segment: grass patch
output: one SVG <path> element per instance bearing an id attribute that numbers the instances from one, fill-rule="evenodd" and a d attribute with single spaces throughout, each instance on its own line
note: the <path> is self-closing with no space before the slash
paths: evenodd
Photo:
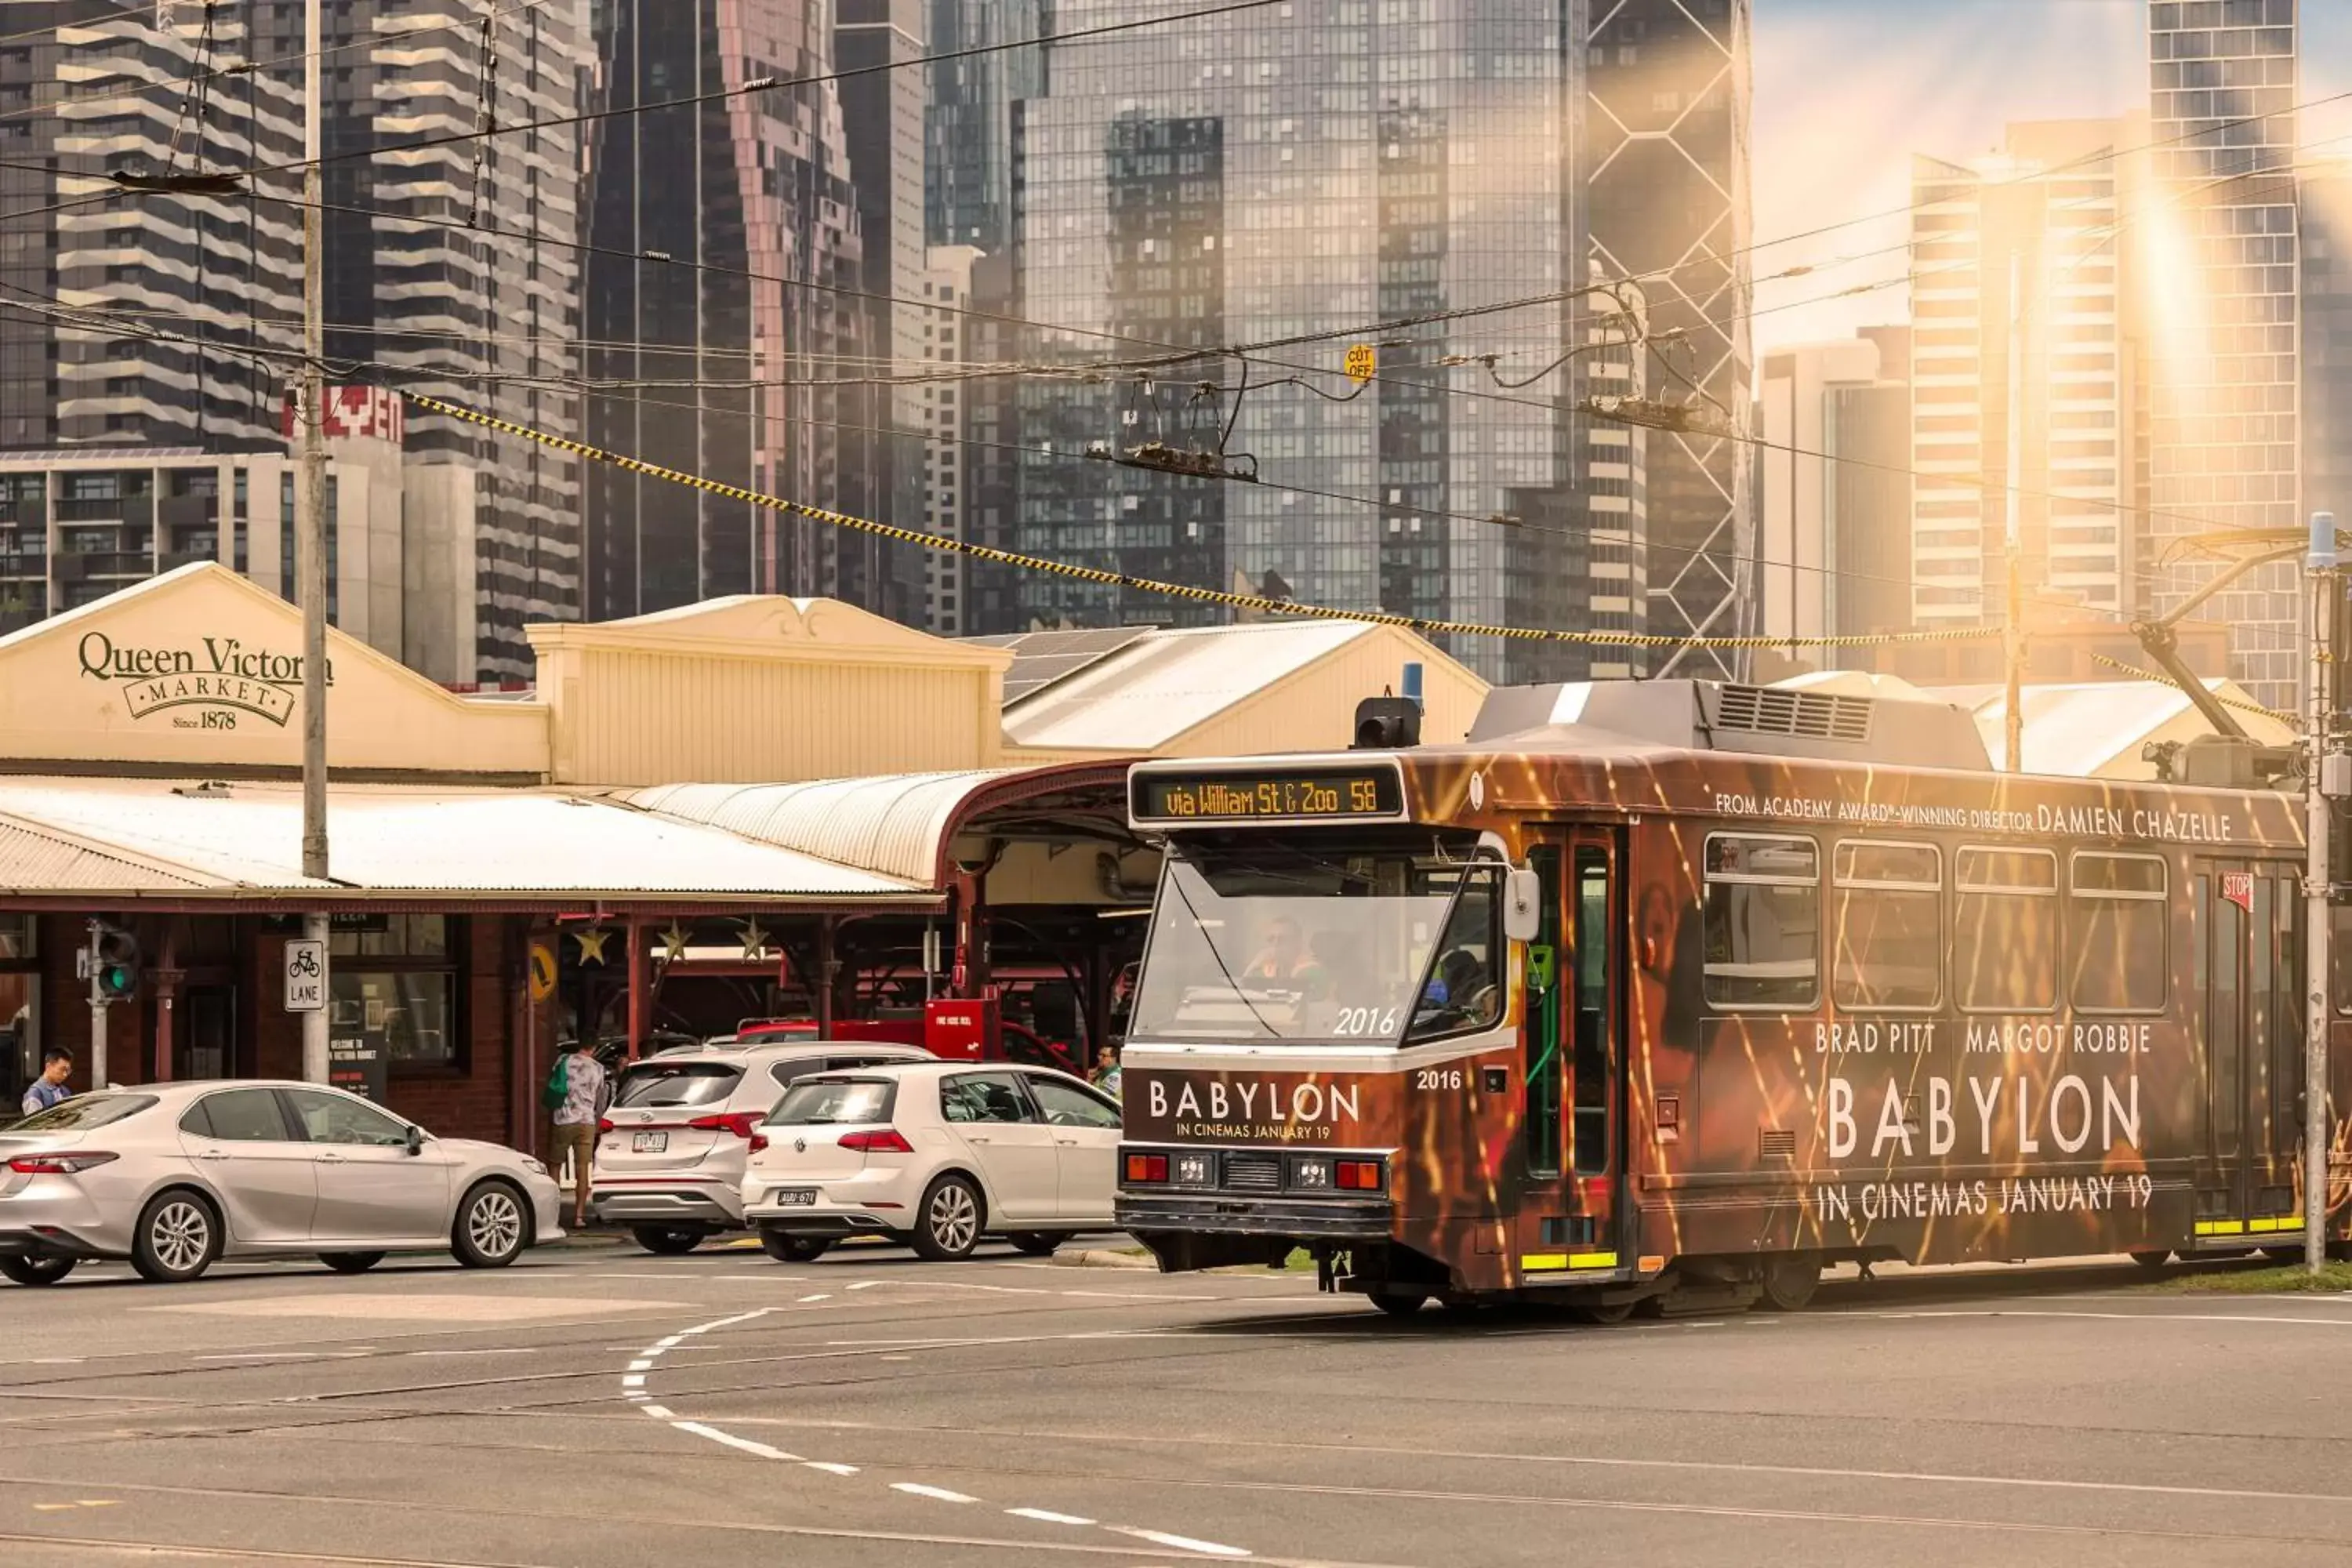
<path id="1" fill-rule="evenodd" d="M 2147 1290 L 2172 1294 L 2261 1294 L 2306 1292 L 2333 1293 L 2352 1292 L 2352 1263 L 2330 1261 L 2315 1276 L 2300 1263 L 2265 1268 L 2206 1270 L 2173 1274 L 2140 1288 Z"/>
<path id="2" fill-rule="evenodd" d="M 1315 1260 L 1311 1253 L 1304 1248 L 1294 1248 L 1280 1265 L 1240 1265 L 1221 1268 L 1209 1272 L 1234 1273 L 1257 1273 L 1299 1271 L 1312 1272 L 1315 1268 Z"/>

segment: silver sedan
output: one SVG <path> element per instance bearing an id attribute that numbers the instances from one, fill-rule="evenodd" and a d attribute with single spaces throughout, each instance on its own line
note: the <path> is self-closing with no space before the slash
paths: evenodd
<path id="1" fill-rule="evenodd" d="M 85 1258 L 129 1258 L 141 1275 L 158 1283 L 194 1279 L 220 1258 L 313 1254 L 340 1272 L 362 1272 L 393 1251 L 449 1251 L 468 1267 L 502 1268 L 530 1245 L 561 1237 L 558 1189 L 540 1161 L 495 1143 L 435 1137 L 367 1100 L 341 1090 L 301 1083 L 242 1080 L 153 1085 L 78 1096 L 0 1131 L 0 1275 L 25 1286 L 55 1283 Z"/>

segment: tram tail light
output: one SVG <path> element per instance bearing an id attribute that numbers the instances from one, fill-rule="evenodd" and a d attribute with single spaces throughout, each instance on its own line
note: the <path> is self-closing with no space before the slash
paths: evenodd
<path id="1" fill-rule="evenodd" d="M 1336 1162 L 1335 1184 L 1341 1191 L 1374 1192 L 1382 1190 L 1384 1186 L 1381 1162 L 1372 1160 L 1342 1160 Z"/>
<path id="2" fill-rule="evenodd" d="M 1165 1183 L 1170 1179 L 1170 1163 L 1167 1155 L 1156 1153 L 1130 1153 L 1126 1156 L 1125 1173 L 1127 1182 L 1139 1184 Z"/>

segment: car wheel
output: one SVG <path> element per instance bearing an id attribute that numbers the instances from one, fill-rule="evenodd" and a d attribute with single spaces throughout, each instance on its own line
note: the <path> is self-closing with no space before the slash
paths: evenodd
<path id="1" fill-rule="evenodd" d="M 460 1205 L 452 1236 L 452 1250 L 460 1263 L 470 1268 L 503 1268 L 519 1257 L 526 1242 L 527 1208 L 516 1190 L 501 1182 L 492 1181 L 480 1184 L 469 1192 Z"/>
<path id="2" fill-rule="evenodd" d="M 1396 1318 L 1409 1318 L 1419 1312 L 1430 1299 L 1426 1294 L 1406 1290 L 1382 1290 L 1370 1293 L 1369 1299 L 1374 1306 L 1386 1315 Z"/>
<path id="3" fill-rule="evenodd" d="M 1014 1249 L 1026 1256 L 1044 1257 L 1052 1255 L 1067 1237 L 1058 1233 L 1021 1232 L 1009 1234 L 1006 1239 Z"/>
<path id="4" fill-rule="evenodd" d="M 33 1287 L 51 1285 L 62 1280 L 74 1268 L 78 1260 L 70 1258 L 31 1258 L 19 1255 L 0 1255 L 0 1275 L 21 1286 Z"/>
<path id="5" fill-rule="evenodd" d="M 333 1271 L 342 1274 L 356 1274 L 367 1271 L 382 1261 L 386 1255 L 380 1251 L 369 1252 L 341 1252 L 320 1254 L 320 1260 Z"/>
<path id="6" fill-rule="evenodd" d="M 919 1256 L 929 1261 L 961 1260 L 971 1256 L 978 1242 L 985 1212 L 978 1191 L 967 1178 L 951 1174 L 940 1177 L 931 1184 L 923 1196 L 911 1244 Z"/>
<path id="7" fill-rule="evenodd" d="M 221 1225 L 210 1203 L 194 1192 L 177 1189 L 159 1194 L 142 1209 L 136 1226 L 132 1260 L 138 1273 L 152 1283 L 189 1282 L 204 1275 L 217 1257 L 222 1247 Z"/>
<path id="8" fill-rule="evenodd" d="M 778 1261 L 788 1263 L 805 1263 L 814 1261 L 831 1248 L 832 1241 L 827 1237 L 802 1237 L 764 1230 L 760 1233 L 760 1243 L 766 1255 Z"/>
<path id="9" fill-rule="evenodd" d="M 664 1256 L 681 1255 L 690 1252 L 699 1246 L 705 1236 L 703 1232 L 695 1228 L 653 1226 L 632 1226 L 632 1235 L 638 1246 L 647 1252 Z"/>

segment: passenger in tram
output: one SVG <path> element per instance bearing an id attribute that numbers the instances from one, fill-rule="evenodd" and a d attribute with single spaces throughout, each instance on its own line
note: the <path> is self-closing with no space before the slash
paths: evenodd
<path id="1" fill-rule="evenodd" d="M 1281 983 L 1307 980 L 1318 966 L 1306 949 L 1300 926 L 1292 916 L 1276 916 L 1266 924 L 1257 953 L 1243 972 L 1244 981 Z"/>

